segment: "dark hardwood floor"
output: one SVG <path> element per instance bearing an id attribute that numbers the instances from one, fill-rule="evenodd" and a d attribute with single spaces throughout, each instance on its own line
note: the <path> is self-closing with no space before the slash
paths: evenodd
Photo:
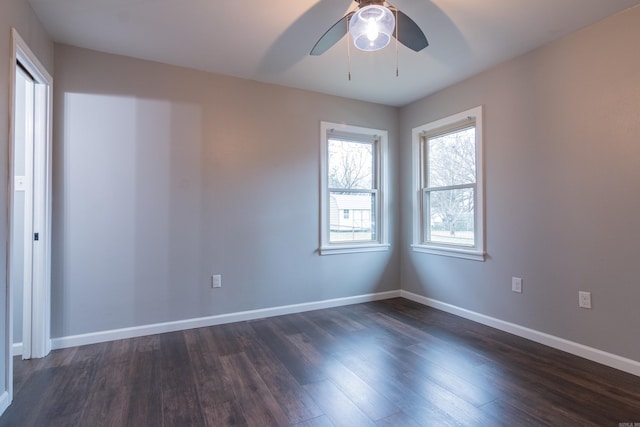
<path id="1" fill-rule="evenodd" d="M 383 301 L 86 346 L 55 351 L 45 359 L 25 361 L 15 358 L 15 401 L 0 419 L 0 426 L 100 426 L 222 426 L 231 425 L 270 426 L 503 426 L 622 426 L 640 422 L 640 377 L 633 376 L 401 298 Z"/>

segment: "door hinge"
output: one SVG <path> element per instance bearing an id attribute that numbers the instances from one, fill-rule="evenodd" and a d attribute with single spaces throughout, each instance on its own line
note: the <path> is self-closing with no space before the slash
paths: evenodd
<path id="1" fill-rule="evenodd" d="M 35 232 L 37 233 L 34 233 L 34 239 L 35 241 L 39 241 L 39 233 Z"/>

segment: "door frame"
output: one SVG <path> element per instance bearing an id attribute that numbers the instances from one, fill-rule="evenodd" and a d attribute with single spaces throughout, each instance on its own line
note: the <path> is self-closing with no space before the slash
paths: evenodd
<path id="1" fill-rule="evenodd" d="M 31 357 L 45 357 L 51 350 L 50 327 L 51 291 L 51 248 L 52 140 L 52 95 L 53 79 L 16 30 L 11 28 L 12 47 L 10 65 L 10 98 L 8 176 L 8 244 L 7 256 L 5 340 L 5 370 L 6 386 L 10 403 L 13 397 L 13 308 L 11 282 L 12 231 L 14 200 L 14 172 L 15 116 L 16 68 L 19 64 L 30 73 L 35 82 L 34 141 L 33 194 L 33 231 L 39 233 L 39 240 L 33 242 L 31 302 L 32 307 L 31 328 Z"/>

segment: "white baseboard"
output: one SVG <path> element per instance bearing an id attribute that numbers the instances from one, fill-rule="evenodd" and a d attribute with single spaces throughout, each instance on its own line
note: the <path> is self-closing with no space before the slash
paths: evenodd
<path id="1" fill-rule="evenodd" d="M 19 343 L 13 343 L 12 350 L 12 356 L 20 356 L 22 355 L 23 347 L 23 343 L 21 342 Z"/>
<path id="2" fill-rule="evenodd" d="M 242 321 L 250 320 L 328 308 L 386 299 L 400 297 L 400 290 L 391 291 L 305 303 L 254 310 L 169 322 L 112 330 L 55 338 L 51 340 L 53 350 L 65 348 L 144 336 L 211 326 Z"/>
<path id="3" fill-rule="evenodd" d="M 263 318 L 380 300 L 401 297 L 519 336 L 632 374 L 640 377 L 640 362 L 528 328 L 452 305 L 403 290 L 385 292 L 312 302 L 225 314 L 112 330 L 57 338 L 52 338 L 52 349 L 59 349 L 170 332 Z M 22 343 L 13 346 L 13 355 L 19 355 L 22 351 Z"/>
<path id="4" fill-rule="evenodd" d="M 6 389 L 0 396 L 0 415 L 2 415 L 8 407 L 10 403 L 8 390 L 7 392 Z"/>
<path id="5" fill-rule="evenodd" d="M 400 290 L 400 296 L 407 299 L 489 326 L 551 347 L 608 366 L 636 375 L 640 377 L 640 362 L 603 351 L 561 338 L 485 315 L 406 291 Z"/>

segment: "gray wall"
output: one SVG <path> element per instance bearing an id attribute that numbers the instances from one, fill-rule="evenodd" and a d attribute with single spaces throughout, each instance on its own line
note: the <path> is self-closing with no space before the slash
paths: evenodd
<path id="1" fill-rule="evenodd" d="M 633 359 L 640 360 L 640 343 L 638 339 L 640 288 L 638 275 L 640 223 L 640 59 L 637 42 L 640 38 L 640 7 L 636 7 L 401 109 L 402 267 L 402 288 L 408 291 Z M 411 252 L 411 128 L 481 104 L 485 107 L 485 169 L 487 262 L 478 262 Z M 593 310 L 578 309 L 578 290 L 592 291 Z M 524 278 L 524 294 L 515 294 L 509 289 L 512 275 Z"/>
<path id="2" fill-rule="evenodd" d="M 0 67 L 0 163 L 3 171 L 9 164 L 9 90 L 10 86 L 9 75 L 9 59 L 11 55 L 11 27 L 15 27 L 49 72 L 53 75 L 53 45 L 26 0 L 2 0 L 0 7 L 0 58 L 4 58 Z M 0 178 L 0 241 L 4 242 L 0 246 L 0 332 L 2 336 L 0 343 L 0 391 L 6 389 L 5 366 L 9 363 L 5 360 L 6 340 L 5 336 L 7 317 L 7 303 L 6 298 L 7 284 L 6 243 L 8 239 L 7 218 L 8 211 L 7 200 L 8 173 L 1 173 Z"/>
<path id="3" fill-rule="evenodd" d="M 391 226 L 397 222 L 399 216 L 397 154 L 398 116 L 394 108 L 217 75 L 56 44 L 55 64 L 53 230 L 52 337 L 57 337 L 141 325 L 399 289 L 399 255 L 397 235 L 391 227 L 390 252 L 319 256 L 319 182 L 320 120 L 387 129 L 390 137 Z M 210 289 L 210 274 L 222 274 L 222 289 Z"/>

